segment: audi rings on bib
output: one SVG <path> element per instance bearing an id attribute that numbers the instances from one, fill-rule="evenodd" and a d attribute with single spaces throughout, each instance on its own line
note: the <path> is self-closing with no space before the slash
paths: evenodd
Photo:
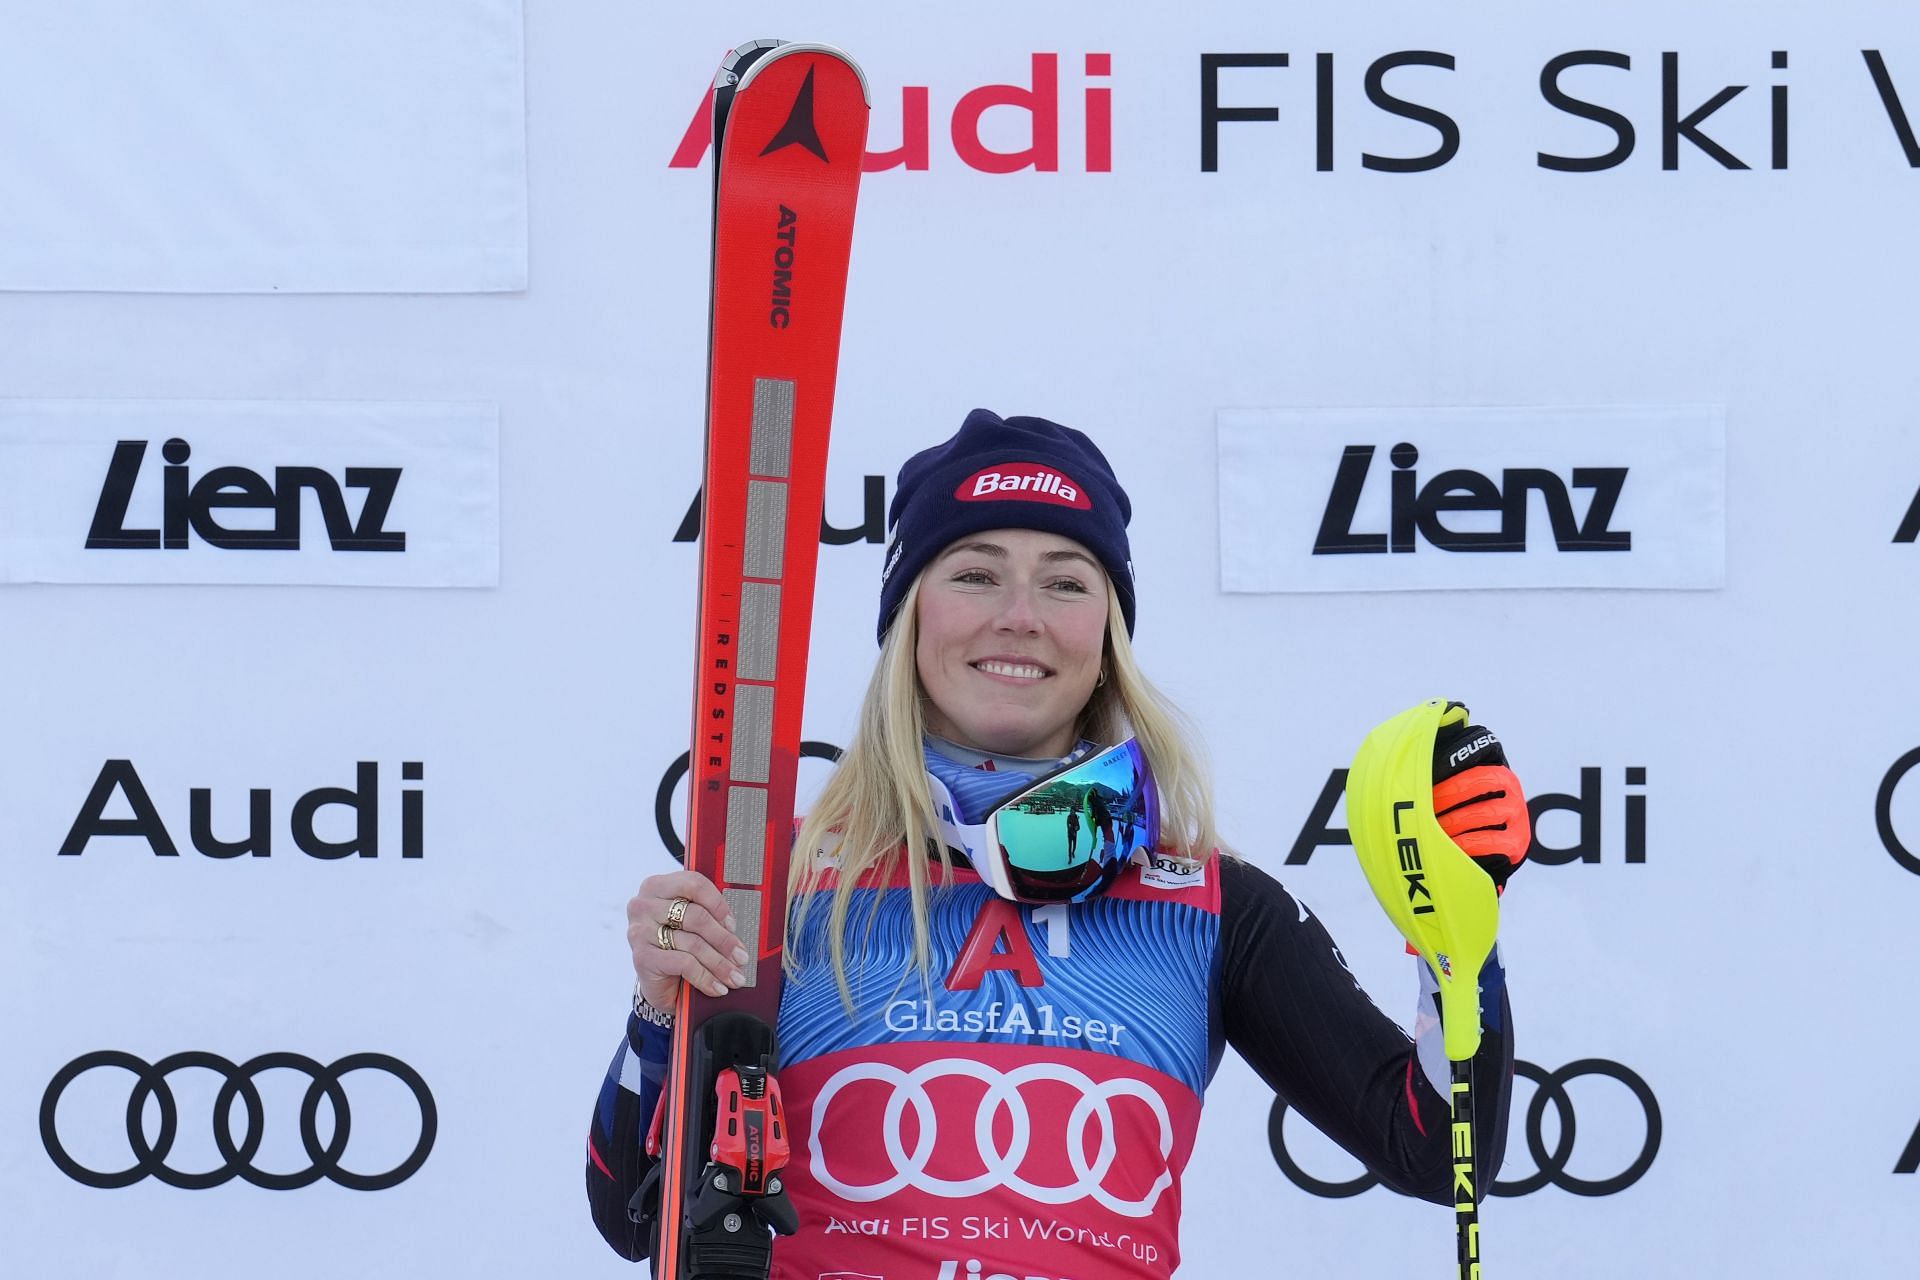
<path id="1" fill-rule="evenodd" d="M 150 1175 L 175 1188 L 197 1190 L 218 1186 L 237 1176 L 265 1190 L 292 1190 L 325 1178 L 352 1190 L 385 1190 L 405 1181 L 423 1166 L 437 1134 L 437 1109 L 424 1079 L 404 1062 L 383 1053 L 352 1053 L 327 1066 L 297 1053 L 267 1053 L 237 1064 L 210 1052 L 192 1051 L 173 1054 L 151 1065 L 124 1051 L 100 1050 L 77 1057 L 56 1073 L 43 1095 L 39 1118 L 43 1143 L 54 1164 L 75 1181 L 100 1189 L 127 1187 Z M 99 1067 L 121 1067 L 136 1076 L 126 1109 L 126 1134 L 136 1162 L 129 1168 L 104 1172 L 87 1168 L 68 1154 L 57 1132 L 56 1113 L 63 1092 L 78 1076 Z M 362 1070 L 384 1071 L 411 1090 L 420 1111 L 420 1133 L 412 1151 L 402 1162 L 384 1173 L 364 1174 L 345 1169 L 340 1163 L 350 1137 L 351 1112 L 341 1077 Z M 270 1173 L 251 1166 L 264 1136 L 264 1104 L 253 1078 L 274 1068 L 302 1072 L 311 1078 L 297 1120 L 310 1167 L 291 1173 Z M 178 1106 L 166 1080 L 171 1073 L 188 1068 L 205 1068 L 224 1077 L 211 1109 L 213 1139 L 223 1163 L 208 1172 L 180 1172 L 165 1162 L 178 1132 Z M 153 1143 L 147 1140 L 141 1118 L 149 1095 L 158 1103 L 159 1131 Z M 322 1098 L 330 1103 L 333 1115 L 332 1136 L 323 1144 L 318 1135 L 318 1113 Z M 237 1141 L 229 1124 L 236 1099 L 245 1107 L 245 1129 Z"/>
<path id="2" fill-rule="evenodd" d="M 1526 1061 L 1515 1061 L 1515 1073 L 1538 1086 L 1525 1114 L 1523 1132 L 1536 1172 L 1523 1178 L 1492 1183 L 1490 1193 L 1505 1198 L 1526 1195 L 1551 1185 L 1576 1195 L 1594 1197 L 1616 1194 L 1637 1182 L 1650 1169 L 1659 1149 L 1663 1130 L 1660 1110 L 1653 1092 L 1642 1078 L 1621 1064 L 1605 1059 L 1592 1058 L 1575 1061 L 1556 1071 L 1548 1071 Z M 1576 1135 L 1575 1113 L 1566 1086 L 1569 1081 L 1589 1074 L 1613 1079 L 1627 1088 L 1642 1106 L 1646 1134 L 1636 1158 L 1619 1174 L 1604 1179 L 1586 1179 L 1569 1172 L 1568 1165 Z M 1345 1198 L 1363 1193 L 1379 1183 L 1370 1172 L 1339 1182 L 1319 1179 L 1300 1167 L 1284 1144 L 1285 1103 L 1276 1099 L 1269 1121 L 1269 1142 L 1277 1164 L 1294 1185 L 1323 1198 Z M 1542 1128 L 1548 1104 L 1552 1104 L 1558 1124 L 1558 1136 L 1549 1148 Z"/>
<path id="3" fill-rule="evenodd" d="M 808 1141 L 814 1175 L 825 1188 L 850 1203 L 877 1201 L 906 1188 L 949 1199 L 973 1197 L 1003 1186 L 1039 1204 L 1062 1205 L 1091 1197 L 1112 1212 L 1135 1219 L 1148 1216 L 1174 1176 L 1165 1166 L 1146 1193 L 1134 1201 L 1117 1197 L 1101 1185 L 1119 1151 L 1110 1101 L 1124 1097 L 1138 1098 L 1150 1109 L 1159 1126 L 1159 1150 L 1163 1163 L 1172 1157 L 1174 1128 L 1165 1102 L 1147 1083 L 1122 1077 L 1101 1082 L 1059 1063 L 1033 1063 L 1005 1072 L 968 1059 L 945 1057 L 907 1071 L 885 1063 L 858 1063 L 834 1073 L 817 1095 Z M 844 1087 L 869 1080 L 893 1086 L 880 1122 L 884 1150 L 893 1167 L 892 1176 L 866 1185 L 849 1184 L 829 1172 L 820 1139 L 829 1106 Z M 939 1109 L 925 1087 L 928 1081 L 951 1075 L 986 1083 L 973 1120 L 973 1137 L 984 1171 L 966 1179 L 943 1179 L 926 1173 L 939 1133 Z M 1066 1157 L 1076 1181 L 1063 1186 L 1040 1186 L 1018 1175 L 1032 1140 L 1032 1121 L 1020 1088 L 1033 1081 L 1066 1084 L 1081 1092 L 1066 1121 Z M 993 1137 L 994 1119 L 1004 1109 L 1013 1125 L 1008 1150 L 1002 1152 Z M 912 1152 L 905 1150 L 901 1121 L 911 1105 L 918 1131 Z M 1097 1120 L 1100 1142 L 1091 1164 L 1085 1156 L 1086 1127 Z"/>

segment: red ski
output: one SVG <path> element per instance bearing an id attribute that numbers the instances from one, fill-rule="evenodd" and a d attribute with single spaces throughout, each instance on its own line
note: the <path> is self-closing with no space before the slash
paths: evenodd
<path id="1" fill-rule="evenodd" d="M 758 41 L 730 54 L 714 85 L 715 179 L 708 416 L 686 865 L 710 877 L 725 895 L 752 958 L 744 987 L 717 999 L 684 984 L 676 1009 L 671 1067 L 665 1093 L 654 1275 L 661 1280 L 767 1276 L 773 1232 L 791 1233 L 795 1218 L 780 1185 L 787 1137 L 773 1077 L 794 797 L 829 432 L 853 221 L 867 128 L 868 98 L 864 77 L 846 55 L 825 45 Z"/>

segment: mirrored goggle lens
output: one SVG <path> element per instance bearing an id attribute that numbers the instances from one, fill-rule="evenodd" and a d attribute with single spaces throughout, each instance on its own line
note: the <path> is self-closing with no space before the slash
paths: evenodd
<path id="1" fill-rule="evenodd" d="M 1145 762 L 1136 741 L 1130 740 L 1078 762 L 1006 802 L 994 813 L 988 838 L 994 841 L 1014 889 L 1025 899 L 1039 901 L 1073 900 L 1095 888 L 1110 874 L 1127 863 L 1139 847 L 1152 847 L 1157 837 L 1157 809 Z"/>

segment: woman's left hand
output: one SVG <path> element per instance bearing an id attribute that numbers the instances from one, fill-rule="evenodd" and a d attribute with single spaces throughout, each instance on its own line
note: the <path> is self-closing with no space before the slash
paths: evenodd
<path id="1" fill-rule="evenodd" d="M 629 945 L 641 995 L 655 1010 L 673 1010 L 683 979 L 715 998 L 740 985 L 750 955 L 731 929 L 733 918 L 719 889 L 705 876 L 687 869 L 648 877 L 627 905 Z"/>

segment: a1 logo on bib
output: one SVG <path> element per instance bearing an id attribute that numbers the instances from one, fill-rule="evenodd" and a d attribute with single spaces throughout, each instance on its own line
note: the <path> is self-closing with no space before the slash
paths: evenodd
<path id="1" fill-rule="evenodd" d="M 1201 861 L 1143 849 L 1135 853 L 1135 860 L 1142 868 L 1140 880 L 1144 885 L 1165 890 L 1183 890 L 1205 887 L 1205 863 Z"/>

